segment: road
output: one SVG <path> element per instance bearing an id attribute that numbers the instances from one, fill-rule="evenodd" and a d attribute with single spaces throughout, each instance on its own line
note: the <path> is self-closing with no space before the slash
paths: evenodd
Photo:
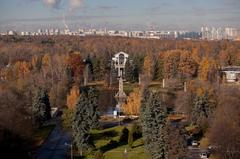
<path id="1" fill-rule="evenodd" d="M 197 147 L 195 147 L 189 146 L 188 149 L 187 159 L 200 159 L 200 154 L 203 152 L 207 152 L 207 150 L 201 149 Z"/>
<path id="2" fill-rule="evenodd" d="M 70 138 L 68 134 L 62 130 L 62 129 L 58 120 L 56 122 L 56 126 L 47 139 L 40 149 L 38 150 L 37 155 L 37 159 L 64 159 L 68 158 L 69 148 L 69 146 L 66 146 L 65 143 L 70 143 Z"/>

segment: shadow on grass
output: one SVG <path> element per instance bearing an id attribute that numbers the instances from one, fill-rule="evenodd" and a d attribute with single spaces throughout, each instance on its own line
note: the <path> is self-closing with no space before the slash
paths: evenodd
<path id="1" fill-rule="evenodd" d="M 132 146 L 132 149 L 143 146 L 144 144 L 143 143 L 135 146 Z"/>
<path id="2" fill-rule="evenodd" d="M 104 153 L 108 151 L 121 146 L 127 144 L 126 142 L 118 142 L 113 140 L 109 140 L 111 141 L 106 145 L 101 147 L 100 150 Z"/>
<path id="3" fill-rule="evenodd" d="M 112 131 L 108 131 L 96 134 L 92 134 L 93 139 L 96 140 L 103 139 L 107 139 L 118 136 L 118 132 L 114 130 L 110 130 Z"/>

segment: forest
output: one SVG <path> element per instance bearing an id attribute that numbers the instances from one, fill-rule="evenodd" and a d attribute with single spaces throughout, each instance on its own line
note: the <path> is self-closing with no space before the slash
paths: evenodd
<path id="1" fill-rule="evenodd" d="M 163 111 L 143 100 L 146 95 L 144 90 L 150 88 L 155 83 L 162 83 L 163 78 L 166 82 L 166 88 L 174 94 L 170 101 L 162 102 L 178 112 L 185 115 L 191 125 L 196 125 L 212 145 L 221 145 L 217 152 L 223 159 L 238 159 L 240 149 L 240 127 L 239 119 L 240 111 L 240 94 L 239 85 L 229 85 L 224 82 L 225 75 L 220 71 L 223 66 L 240 66 L 240 42 L 226 40 L 216 41 L 194 40 L 162 40 L 116 37 L 105 37 L 91 36 L 87 37 L 67 36 L 40 36 L 36 37 L 30 36 L 0 36 L 0 135 L 1 151 L 10 149 L 20 155 L 27 156 L 22 152 L 27 152 L 36 144 L 33 140 L 33 133 L 42 126 L 44 122 L 50 118 L 50 114 L 46 113 L 43 117 L 37 114 L 39 101 L 45 104 L 43 112 L 49 112 L 50 107 L 57 107 L 63 111 L 65 119 L 64 124 L 69 125 L 70 120 L 68 116 L 75 108 L 81 94 L 87 94 L 83 86 L 95 86 L 101 92 L 98 100 L 101 113 L 105 113 L 108 105 L 115 106 L 114 95 L 118 88 L 116 74 L 111 62 L 113 55 L 121 51 L 126 52 L 129 56 L 125 72 L 125 83 L 134 87 L 126 92 L 128 96 L 123 109 L 126 115 L 141 115 L 143 104 L 146 111 Z M 146 125 L 143 129 L 143 134 L 151 131 Z M 155 94 L 150 94 L 153 101 L 158 99 Z M 187 86 L 187 92 L 183 91 L 184 82 Z M 161 90 L 162 84 L 155 86 Z M 151 149 L 151 145 L 147 145 L 147 149 Z M 145 125 L 149 124 L 142 121 Z"/>

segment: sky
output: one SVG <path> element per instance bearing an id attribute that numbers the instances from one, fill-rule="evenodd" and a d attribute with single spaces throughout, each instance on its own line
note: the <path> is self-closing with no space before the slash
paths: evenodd
<path id="1" fill-rule="evenodd" d="M 63 18 L 72 30 L 79 28 L 102 28 L 106 27 L 110 29 L 141 30 L 180 30 L 199 31 L 201 26 L 220 27 L 235 27 L 240 28 L 240 0 L 0 0 L 0 31 L 9 30 L 19 30 L 23 31 L 49 28 L 64 28 Z"/>

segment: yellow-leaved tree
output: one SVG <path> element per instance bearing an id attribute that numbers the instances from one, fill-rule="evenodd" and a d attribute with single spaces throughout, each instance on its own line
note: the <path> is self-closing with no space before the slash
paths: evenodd
<path id="1" fill-rule="evenodd" d="M 75 106 L 80 95 L 80 91 L 78 87 L 77 86 L 73 86 L 70 91 L 70 94 L 68 94 L 67 99 L 67 104 L 66 104 L 68 108 L 73 109 Z"/>
<path id="2" fill-rule="evenodd" d="M 213 59 L 207 58 L 209 57 L 204 57 L 200 63 L 199 70 L 199 79 L 202 81 L 215 81 L 216 79 L 218 68 L 216 61 Z"/>
<path id="3" fill-rule="evenodd" d="M 134 92 L 131 92 L 127 98 L 127 103 L 123 106 L 123 110 L 125 114 L 132 115 L 139 115 L 140 108 L 141 102 L 141 98 L 140 89 L 138 88 L 136 88 L 132 91 Z"/>
<path id="4" fill-rule="evenodd" d="M 14 66 L 14 68 L 16 72 L 16 77 L 19 78 L 23 78 L 25 77 L 30 73 L 31 69 L 31 64 L 25 61 L 17 61 Z"/>
<path id="5" fill-rule="evenodd" d="M 152 78 L 153 70 L 153 59 L 151 55 L 149 53 L 146 57 L 145 55 L 143 67 L 143 73 L 148 77 L 151 79 Z"/>

